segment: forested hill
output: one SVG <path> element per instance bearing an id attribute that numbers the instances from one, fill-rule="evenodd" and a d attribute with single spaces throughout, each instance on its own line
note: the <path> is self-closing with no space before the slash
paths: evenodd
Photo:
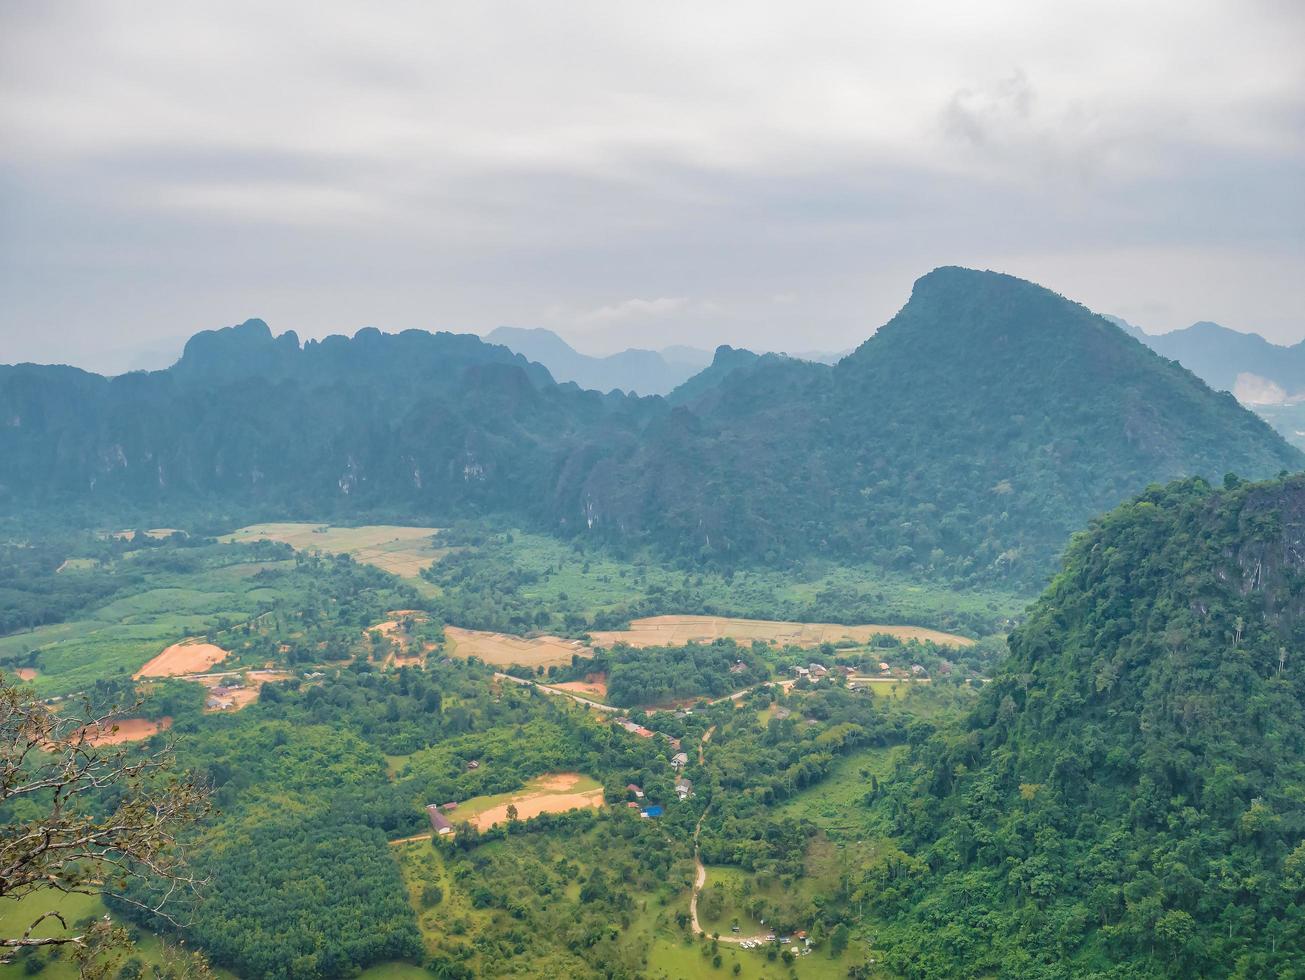
<path id="1" fill-rule="evenodd" d="M 915 862 L 875 889 L 880 913 L 896 920 L 892 935 L 910 976 L 1161 977 L 1276 977 L 1305 975 L 1305 538 L 1305 476 L 1216 492 L 1197 479 L 1157 488 L 1112 512 L 1073 542 L 1062 571 L 1010 640 L 1011 656 L 962 730 L 942 732 L 917 748 L 887 806 Z"/>
<path id="2" fill-rule="evenodd" d="M 1033 579 L 1042 576 L 1072 530 L 1152 483 L 1195 474 L 1221 478 L 1227 470 L 1258 478 L 1300 468 L 1304 457 L 1229 395 L 1215 393 L 1190 372 L 1156 355 L 1100 316 L 1032 283 L 993 273 L 946 267 L 921 278 L 900 314 L 834 368 L 778 358 L 726 375 L 712 398 L 657 422 L 635 455 L 598 468 L 585 489 L 596 522 L 693 548 L 783 557 L 811 550 L 869 555 L 896 567 L 940 571 L 955 577 L 998 573 Z"/>
<path id="3" fill-rule="evenodd" d="M 1262 477 L 1305 466 L 1305 458 L 1250 413 L 1084 308 L 1035 285 L 998 274 L 946 267 L 921 278 L 900 314 L 835 367 L 774 355 L 719 351 L 713 384 L 683 393 L 685 404 L 559 386 L 542 366 L 470 335 L 368 331 L 301 344 L 292 332 L 275 338 L 262 320 L 195 336 L 173 369 L 107 379 L 65 367 L 0 367 L 0 504 L 10 513 L 92 506 L 101 514 L 132 507 L 168 525 L 167 513 L 217 506 L 249 515 L 334 520 L 384 517 L 438 523 L 469 514 L 497 513 L 530 526 L 735 563 L 823 554 L 964 580 L 1000 576 L 1041 583 L 1072 529 L 1151 483 L 1187 475 Z"/>
<path id="4" fill-rule="evenodd" d="M 105 378 L 67 367 L 26 365 L 0 367 L 0 498 L 10 510 L 94 504 L 102 514 L 131 510 L 162 515 L 196 507 L 240 507 L 241 511 L 329 518 L 385 514 L 402 517 L 507 512 L 542 521 L 569 464 L 585 467 L 603 447 L 622 448 L 663 404 L 556 384 L 544 367 L 474 336 L 409 331 L 392 336 L 372 330 L 300 344 L 292 332 L 276 338 L 261 320 L 198 335 L 189 342 L 180 361 L 170 370 Z"/>

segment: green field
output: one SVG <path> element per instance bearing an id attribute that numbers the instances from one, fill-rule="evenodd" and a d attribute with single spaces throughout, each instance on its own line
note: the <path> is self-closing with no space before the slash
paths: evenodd
<path id="1" fill-rule="evenodd" d="M 226 556 L 226 563 L 192 572 L 151 575 L 151 586 L 136 594 L 118 598 L 71 621 L 0 638 L 0 665 L 22 659 L 36 650 L 38 675 L 32 686 L 43 696 L 67 694 L 84 689 L 95 680 L 131 674 L 173 642 L 247 622 L 287 596 L 280 590 L 268 587 L 253 576 L 267 568 L 292 567 L 292 562 L 268 563 L 239 552 Z"/>
<path id="2" fill-rule="evenodd" d="M 997 589 L 957 589 L 919 581 L 879 568 L 813 561 L 785 570 L 758 568 L 725 573 L 710 570 L 686 572 L 647 556 L 621 560 L 602 550 L 586 550 L 544 535 L 516 531 L 467 536 L 467 553 L 428 571 L 424 576 L 437 585 L 459 626 L 520 634 L 533 627 L 577 633 L 576 623 L 599 623 L 595 628 L 613 628 L 632 617 L 670 613 L 705 614 L 806 622 L 876 622 L 927 626 L 977 637 L 1004 632 L 1009 621 L 1019 617 L 1030 598 Z M 519 584 L 504 583 L 509 572 Z M 449 541 L 464 540 L 454 533 Z"/>
<path id="3" fill-rule="evenodd" d="M 35 919 L 46 911 L 58 911 L 71 927 L 65 932 L 56 920 L 48 920 L 33 932 L 33 936 L 40 938 L 79 933 L 74 923 L 89 917 L 101 918 L 107 911 L 99 896 L 78 894 L 59 895 L 51 892 L 29 894 L 21 900 L 0 899 L 0 936 L 20 936 Z M 71 957 L 71 948 L 57 952 L 53 947 L 31 954 L 8 966 L 0 966 L 0 977 L 15 977 L 32 974 L 25 961 L 33 959 L 44 964 L 38 975 L 49 980 L 78 980 L 79 972 Z M 114 953 L 110 959 L 120 964 L 134 958 L 146 965 L 157 965 L 163 961 L 163 944 L 157 936 L 137 930 L 133 932 L 134 944 L 131 950 Z M 220 969 L 214 971 L 218 977 L 233 980 L 235 975 Z M 109 976 L 117 976 L 117 968 L 110 971 Z"/>

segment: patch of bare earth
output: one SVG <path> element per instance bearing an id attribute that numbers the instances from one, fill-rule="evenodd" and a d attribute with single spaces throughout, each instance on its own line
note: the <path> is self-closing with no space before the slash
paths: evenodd
<path id="1" fill-rule="evenodd" d="M 143 740 L 170 728 L 172 724 L 172 718 L 166 716 L 157 721 L 138 718 L 119 719 L 114 722 L 103 725 L 97 728 L 91 727 L 84 729 L 87 743 L 93 745 L 114 745 Z"/>
<path id="2" fill-rule="evenodd" d="M 468 630 L 446 625 L 445 631 L 446 647 L 450 656 L 466 659 L 474 656 L 493 666 L 519 665 L 532 667 L 558 665 L 570 665 L 574 656 L 588 657 L 593 652 L 579 641 L 551 636 L 543 636 L 528 638 L 484 631 Z"/>
<path id="3" fill-rule="evenodd" d="M 25 667 L 23 668 L 17 668 L 15 672 L 19 680 L 27 682 L 33 681 L 39 676 L 39 672 L 35 668 Z"/>
<path id="4" fill-rule="evenodd" d="M 196 641 L 184 641 L 169 647 L 148 662 L 133 675 L 134 679 L 153 677 L 171 677 L 205 672 L 228 656 L 229 652 L 213 644 Z"/>
<path id="5" fill-rule="evenodd" d="M 506 823 L 508 819 L 507 809 L 510 805 L 515 807 L 518 819 L 523 820 L 546 813 L 559 813 L 574 809 L 602 807 L 604 800 L 604 794 L 602 788 L 579 792 L 566 792 L 578 784 L 580 777 L 577 773 L 560 773 L 541 777 L 534 781 L 535 789 L 524 792 L 503 803 L 477 815 L 468 821 L 480 830 L 486 830 L 498 823 Z"/>
<path id="6" fill-rule="evenodd" d="M 847 641 L 859 644 L 868 643 L 877 634 L 889 635 L 901 640 L 927 640 L 939 645 L 959 647 L 970 646 L 974 641 L 968 638 L 922 627 L 876 624 L 847 626 L 838 624 L 756 620 L 728 617 L 668 615 L 634 620 L 628 630 L 595 632 L 591 634 L 591 643 L 596 646 L 610 646 L 619 642 L 637 648 L 656 646 L 681 646 L 691 642 L 709 642 L 721 638 L 729 638 L 739 642 L 758 640 L 807 648 L 814 647 L 826 642 L 835 643 Z"/>
<path id="7" fill-rule="evenodd" d="M 587 676 L 584 681 L 570 681 L 551 684 L 553 688 L 600 700 L 605 700 L 607 693 L 606 675 L 600 673 Z"/>
<path id="8" fill-rule="evenodd" d="M 209 692 L 209 701 L 218 703 L 205 705 L 205 713 L 218 713 L 238 711 L 258 700 L 261 686 L 266 683 L 288 679 L 293 675 L 283 671 L 261 670 L 253 670 L 231 676 L 222 674 L 188 678 L 200 682 Z"/>

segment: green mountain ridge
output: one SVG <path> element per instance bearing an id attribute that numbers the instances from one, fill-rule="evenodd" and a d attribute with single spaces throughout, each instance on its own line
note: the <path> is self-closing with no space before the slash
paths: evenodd
<path id="1" fill-rule="evenodd" d="M 194 337 L 173 369 L 107 379 L 72 369 L 28 365 L 0 368 L 0 499 L 10 511 L 88 506 L 160 516 L 221 505 L 248 514 L 342 520 L 382 517 L 428 523 L 493 513 L 546 530 L 721 562 L 782 562 L 809 555 L 866 558 L 906 571 L 975 580 L 997 576 L 1040 583 L 1072 529 L 1150 483 L 1188 475 L 1263 477 L 1305 465 L 1305 458 L 1227 395 L 1216 395 L 1190 373 L 1150 352 L 1101 317 L 1039 286 L 994 273 L 944 267 L 920 279 L 900 314 L 836 366 L 733 351 L 684 404 L 556 384 L 544 367 L 471 335 L 365 331 L 301 344 L 292 332 L 276 338 L 261 320 Z"/>
<path id="2" fill-rule="evenodd" d="M 1299 652 L 1305 639 L 1305 476 L 1215 491 L 1198 479 L 1154 489 L 1103 517 L 1072 542 L 1062 570 L 1010 639 L 1011 655 L 964 725 L 919 742 L 888 809 L 917 862 L 875 892 L 878 911 L 894 921 L 893 938 L 907 976 L 1153 977 L 1299 977 L 1305 968 L 1305 668 Z"/>

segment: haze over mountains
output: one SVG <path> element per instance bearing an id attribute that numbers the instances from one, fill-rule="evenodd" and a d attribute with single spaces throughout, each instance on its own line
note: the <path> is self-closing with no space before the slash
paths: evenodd
<path id="1" fill-rule="evenodd" d="M 903 311 L 852 354 L 833 366 L 774 355 L 758 358 L 723 348 L 701 384 L 672 399 L 606 394 L 556 382 L 544 367 L 471 335 L 368 331 L 301 344 L 291 331 L 275 339 L 262 321 L 196 335 L 172 370 L 107 379 L 74 369 L 25 365 L 0 368 L 0 495 L 10 507 L 86 504 L 153 514 L 199 501 L 268 516 L 355 517 L 386 515 L 437 521 L 496 512 L 544 529 L 726 561 L 781 561 L 812 554 L 864 557 L 895 567 L 965 579 L 1003 575 L 1036 580 L 1043 576 L 1069 533 L 1093 515 L 1152 483 L 1186 475 L 1262 477 L 1302 466 L 1305 458 L 1250 412 L 1084 308 L 1035 285 L 996 273 L 944 267 L 920 279 Z"/>
<path id="2" fill-rule="evenodd" d="M 1275 344 L 1254 333 L 1242 333 L 1208 321 L 1199 322 L 1185 328 L 1158 335 L 1148 334 L 1126 321 L 1112 317 L 1111 319 L 1140 341 L 1166 357 L 1179 361 L 1217 390 L 1232 391 L 1245 405 L 1276 404 L 1305 398 L 1305 340 L 1289 346 Z"/>
<path id="3" fill-rule="evenodd" d="M 667 395 L 713 363 L 713 354 L 708 351 L 681 345 L 655 350 L 628 349 L 611 355 L 598 357 L 580 353 L 554 332 L 543 328 L 499 327 L 485 336 L 486 342 L 500 344 L 546 366 L 555 379 L 561 382 L 572 381 L 583 387 L 605 392 L 616 389 L 643 395 Z M 832 364 L 846 353 L 808 352 L 792 355 L 798 358 Z"/>

